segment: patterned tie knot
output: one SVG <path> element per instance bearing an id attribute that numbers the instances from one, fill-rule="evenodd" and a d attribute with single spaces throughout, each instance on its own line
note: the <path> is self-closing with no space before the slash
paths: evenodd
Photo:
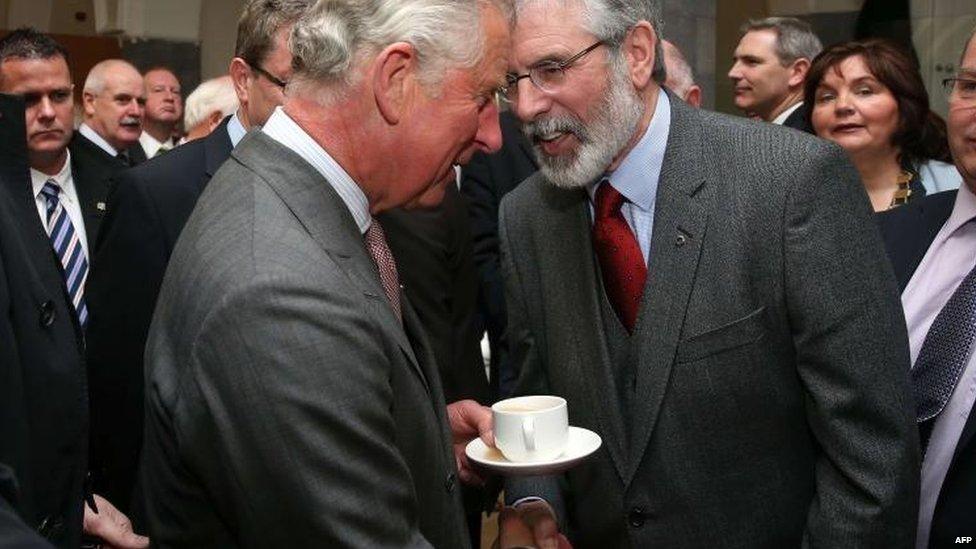
<path id="1" fill-rule="evenodd" d="M 627 199 L 610 184 L 609 180 L 603 180 L 596 192 L 595 199 L 595 212 L 597 218 L 608 218 L 616 215 Z"/>
<path id="2" fill-rule="evenodd" d="M 43 186 L 41 190 L 41 194 L 43 194 L 48 201 L 56 201 L 58 197 L 62 190 L 60 186 L 56 183 L 54 179 L 49 179 Z"/>

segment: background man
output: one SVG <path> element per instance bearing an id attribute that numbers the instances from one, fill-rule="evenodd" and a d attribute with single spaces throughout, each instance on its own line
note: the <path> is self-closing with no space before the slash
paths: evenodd
<path id="1" fill-rule="evenodd" d="M 98 63 L 90 71 L 86 78 L 83 93 L 84 120 L 72 144 L 72 151 L 76 154 L 85 153 L 85 158 L 91 162 L 111 166 L 132 166 L 144 161 L 146 156 L 138 142 L 142 129 L 145 100 L 145 92 L 141 75 L 130 63 L 119 59 L 110 59 Z"/>
<path id="2" fill-rule="evenodd" d="M 254 0 L 246 5 L 239 20 L 236 56 L 231 62 L 231 74 L 237 79 L 240 108 L 206 138 L 194 141 L 133 169 L 122 172 L 115 178 L 115 190 L 111 198 L 89 285 L 92 322 L 87 335 L 92 417 L 92 455 L 95 486 L 132 515 L 138 527 L 144 522 L 140 506 L 131 507 L 143 432 L 143 358 L 147 334 L 161 283 L 174 246 L 201 192 L 251 125 L 262 125 L 270 114 L 266 106 L 282 102 L 283 90 L 259 74 L 243 58 L 247 58 L 283 79 L 291 78 L 291 57 L 285 40 L 293 22 L 308 8 L 309 0 Z"/>
<path id="3" fill-rule="evenodd" d="M 667 40 L 661 40 L 662 49 L 667 76 L 663 85 L 674 92 L 680 98 L 693 107 L 700 108 L 703 99 L 701 87 L 694 80 L 693 71 L 681 51 L 671 42 Z"/>
<path id="4" fill-rule="evenodd" d="M 146 98 L 142 133 L 138 138 L 147 158 L 152 158 L 161 152 L 165 152 L 175 147 L 176 143 L 175 135 L 183 114 L 183 108 L 180 83 L 172 71 L 164 67 L 158 67 L 147 70 L 143 78 Z"/>
<path id="5" fill-rule="evenodd" d="M 395 207 L 436 199 L 453 180 L 454 164 L 466 162 L 475 150 L 496 150 L 501 143 L 493 91 L 503 82 L 508 50 L 508 23 L 497 4 L 472 0 L 348 1 L 320 2 L 294 26 L 289 42 L 294 58 L 283 109 L 276 109 L 260 130 L 244 138 L 206 188 L 174 248 L 147 345 L 147 430 L 142 472 L 151 529 L 161 546 L 296 546 L 312 541 L 321 546 L 462 547 L 469 545 L 457 490 L 458 475 L 472 481 L 463 465 L 463 445 L 479 433 L 490 442 L 490 412 L 469 400 L 445 406 L 437 369 L 419 321 L 400 288 L 395 263 L 374 215 Z"/>
<path id="6" fill-rule="evenodd" d="M 804 106 L 802 102 L 804 83 L 811 62 L 822 49 L 821 42 L 807 23 L 795 18 L 783 17 L 771 17 L 765 19 L 750 21 L 741 28 L 743 35 L 734 53 L 733 65 L 728 74 L 732 81 L 735 105 L 748 116 L 813 133 L 807 119 L 808 106 Z"/>
<path id="7" fill-rule="evenodd" d="M 900 211 L 895 209 L 880 218 L 889 255 L 901 288 L 913 364 L 911 375 L 916 399 L 916 414 L 924 450 L 917 542 L 916 548 L 955 546 L 959 536 L 972 536 L 976 529 L 976 422 L 973 409 L 976 398 L 976 359 L 972 327 L 976 322 L 976 206 L 976 34 L 974 30 L 961 59 L 957 76 L 948 81 L 949 95 L 947 131 L 954 162 L 965 183 L 958 190 L 935 194 Z"/>
<path id="8" fill-rule="evenodd" d="M 235 113 L 239 107 L 239 103 L 231 77 L 227 75 L 208 80 L 202 83 L 192 92 L 187 97 L 184 118 L 184 126 L 187 130 L 186 141 L 191 141 L 205 137 L 217 128 L 225 118 Z"/>
<path id="9" fill-rule="evenodd" d="M 541 169 L 503 199 L 499 221 L 512 351 L 521 370 L 517 394 L 557 394 L 568 399 L 571 423 L 599 432 L 604 442 L 596 456 L 567 474 L 563 481 L 509 482 L 507 497 L 542 495 L 564 511 L 566 532 L 581 547 L 685 547 L 910 546 L 917 509 L 918 448 L 906 378 L 907 342 L 892 275 L 885 267 L 882 245 L 856 172 L 840 150 L 804 134 L 694 109 L 661 90 L 651 77 L 659 26 L 657 1 L 594 0 L 562 3 L 519 1 L 512 42 L 508 95 L 533 144 Z M 546 504 L 533 500 L 517 508 L 542 534 L 553 522 L 536 520 Z"/>

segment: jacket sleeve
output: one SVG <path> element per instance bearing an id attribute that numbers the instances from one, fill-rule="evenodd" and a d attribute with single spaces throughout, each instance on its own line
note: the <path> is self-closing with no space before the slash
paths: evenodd
<path id="1" fill-rule="evenodd" d="M 837 147 L 820 149 L 812 161 L 800 165 L 784 210 L 784 268 L 786 301 L 795 348 L 798 374 L 804 387 L 808 424 L 821 448 L 816 465 L 816 493 L 808 513 L 803 545 L 814 547 L 910 547 L 914 545 L 919 487 L 919 452 L 908 376 L 909 364 L 907 333 L 896 284 L 862 186 L 853 167 Z"/>

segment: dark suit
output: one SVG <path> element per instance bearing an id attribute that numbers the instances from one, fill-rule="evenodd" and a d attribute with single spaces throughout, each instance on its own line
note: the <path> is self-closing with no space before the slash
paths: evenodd
<path id="1" fill-rule="evenodd" d="M 468 547 L 441 383 L 422 325 L 404 295 L 401 324 L 390 305 L 356 222 L 331 185 L 306 161 L 259 130 L 244 138 L 204 191 L 173 252 L 153 320 L 146 351 L 146 430 L 141 473 L 148 509 L 150 536 L 159 547 L 426 547 Z"/>
<path id="2" fill-rule="evenodd" d="M 83 484 L 86 472 L 88 440 L 88 402 L 80 330 L 67 298 L 60 266 L 38 219 L 31 192 L 26 160 L 23 103 L 5 96 L 0 99 L 0 138 L 3 160 L 0 188 L 0 465 L 0 546 L 33 539 L 14 521 L 14 515 L 58 546 L 73 549 L 79 547 L 82 522 Z"/>
<path id="3" fill-rule="evenodd" d="M 815 136 L 815 132 L 810 122 L 809 117 L 810 110 L 809 106 L 804 103 L 786 118 L 783 123 L 783 126 L 799 130 Z"/>
<path id="4" fill-rule="evenodd" d="M 440 374 L 446 402 L 472 398 L 483 404 L 491 404 L 491 397 L 480 347 L 480 333 L 477 318 L 478 281 L 472 258 L 472 247 L 467 210 L 455 184 L 448 184 L 442 203 L 435 208 L 411 210 L 395 209 L 376 216 L 382 224 L 395 259 L 404 292 L 414 307 L 429 339 Z M 484 506 L 481 489 L 465 487 L 462 491 L 472 543 L 480 545 L 481 513 Z"/>
<path id="5" fill-rule="evenodd" d="M 957 191 L 947 191 L 932 195 L 904 206 L 879 214 L 878 218 L 889 257 L 901 290 L 904 290 L 935 237 L 952 213 Z M 933 516 L 930 534 L 930 547 L 942 547 L 958 546 L 955 541 L 957 536 L 970 536 L 976 533 L 976 411 L 971 411 L 956 447 L 955 453 L 945 478 Z"/>
<path id="6" fill-rule="evenodd" d="M 538 173 L 509 194 L 502 203 L 500 230 L 512 350 L 521 367 L 518 394 L 556 394 L 567 398 L 570 423 L 599 432 L 604 445 L 589 461 L 566 474 L 563 485 L 511 486 L 508 497 L 539 491 L 565 505 L 568 529 L 582 547 L 909 547 L 913 544 L 918 504 L 918 444 L 907 380 L 908 340 L 896 288 L 860 180 L 841 148 L 773 124 L 756 124 L 696 109 L 672 99 L 670 129 L 658 186 L 646 284 L 633 336 L 628 336 L 607 302 L 592 246 L 589 201 L 586 191 L 555 188 Z"/>
<path id="7" fill-rule="evenodd" d="M 498 220 L 499 206 L 503 197 L 525 179 L 537 170 L 531 147 L 522 133 L 517 118 L 507 110 L 499 116 L 503 139 L 502 148 L 494 154 L 476 153 L 468 164 L 462 168 L 462 181 L 460 192 L 467 200 L 474 251 L 474 259 L 479 279 L 478 308 L 480 316 L 489 337 L 491 360 L 491 385 L 494 398 L 505 398 L 513 389 L 517 374 L 507 356 L 502 339 L 506 323 L 504 287 L 500 266 L 498 238 Z"/>
<path id="8" fill-rule="evenodd" d="M 109 154 L 76 130 L 69 144 L 71 159 L 72 176 L 78 195 L 84 221 L 89 253 L 95 248 L 101 223 L 106 211 L 106 204 L 112 177 L 130 166 L 125 161 Z M 145 160 L 145 155 L 138 143 L 128 150 L 135 165 Z"/>
<path id="9" fill-rule="evenodd" d="M 96 489 L 126 513 L 130 507 L 143 431 L 143 356 L 147 334 L 160 287 L 172 249 L 201 192 L 220 166 L 230 156 L 231 144 L 226 120 L 206 138 L 188 143 L 135 168 L 121 172 L 116 176 L 87 286 L 88 305 L 91 316 L 87 331 L 87 347 L 92 405 L 92 468 Z"/>

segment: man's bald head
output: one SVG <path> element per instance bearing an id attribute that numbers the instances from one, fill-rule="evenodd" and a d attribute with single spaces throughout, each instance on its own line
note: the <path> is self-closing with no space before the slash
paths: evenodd
<path id="1" fill-rule="evenodd" d="M 667 40 L 662 40 L 663 57 L 667 76 L 664 85 L 688 103 L 695 107 L 700 107 L 702 99 L 701 94 L 701 88 L 695 83 L 692 69 L 679 49 L 671 42 Z"/>

